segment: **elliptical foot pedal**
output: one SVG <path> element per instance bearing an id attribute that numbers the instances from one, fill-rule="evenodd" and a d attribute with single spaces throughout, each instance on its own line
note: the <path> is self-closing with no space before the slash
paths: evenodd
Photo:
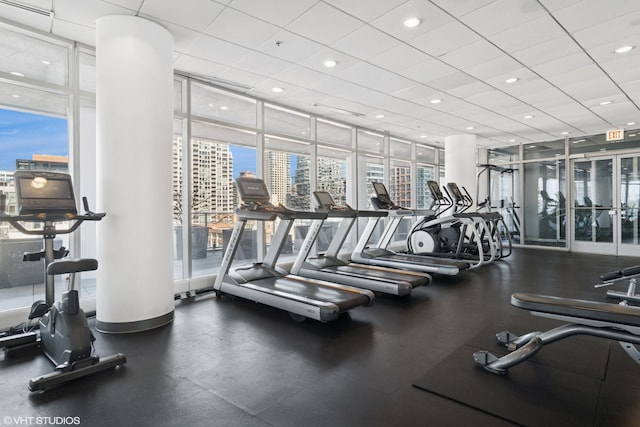
<path id="1" fill-rule="evenodd" d="M 509 372 L 505 369 L 495 368 L 490 365 L 499 360 L 499 358 L 493 354 L 485 350 L 474 352 L 473 357 L 475 364 L 492 373 L 505 375 Z"/>
<path id="2" fill-rule="evenodd" d="M 55 386 L 86 376 L 103 371 L 117 368 L 126 363 L 126 356 L 121 353 L 119 353 L 101 358 L 95 357 L 96 363 L 80 366 L 76 362 L 71 370 L 65 371 L 57 370 L 41 376 L 32 378 L 29 382 L 29 390 L 33 392 L 38 391 L 44 391 Z"/>

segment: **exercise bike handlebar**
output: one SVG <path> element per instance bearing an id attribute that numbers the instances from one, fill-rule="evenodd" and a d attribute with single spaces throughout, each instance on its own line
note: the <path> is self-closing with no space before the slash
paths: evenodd
<path id="1" fill-rule="evenodd" d="M 69 234 L 73 232 L 85 221 L 100 221 L 107 213 L 97 213 L 90 211 L 87 198 L 83 196 L 83 205 L 85 210 L 85 214 L 70 213 L 72 212 L 62 213 L 48 214 L 44 212 L 37 214 L 16 215 L 12 216 L 5 213 L 6 204 L 6 194 L 0 196 L 0 222 L 8 222 L 14 227 L 22 233 L 29 235 L 46 235 L 51 234 L 51 230 L 44 229 L 28 229 L 21 223 L 26 222 L 59 222 L 74 221 L 69 228 L 61 229 L 55 229 L 55 234 Z"/>

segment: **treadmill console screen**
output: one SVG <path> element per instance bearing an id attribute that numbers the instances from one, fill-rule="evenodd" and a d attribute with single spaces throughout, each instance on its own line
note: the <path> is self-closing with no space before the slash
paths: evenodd
<path id="1" fill-rule="evenodd" d="M 259 202 L 264 203 L 268 203 L 270 199 L 270 196 L 264 180 L 258 178 L 240 177 L 235 180 L 236 182 L 239 194 L 243 202 L 248 203 L 254 203 Z"/>
<path id="2" fill-rule="evenodd" d="M 316 191 L 315 190 L 314 195 L 318 203 L 321 207 L 330 207 L 334 205 L 335 204 L 332 197 L 331 197 L 330 193 L 329 193 L 325 191 Z"/>
<path id="3" fill-rule="evenodd" d="M 383 183 L 377 182 L 373 182 L 372 184 L 378 200 L 382 207 L 387 206 L 393 205 L 388 192 L 386 188 Z"/>
<path id="4" fill-rule="evenodd" d="M 19 215 L 39 214 L 43 213 L 51 215 L 62 214 L 68 213 L 73 214 L 77 213 L 76 208 L 74 194 L 70 175 L 62 173 L 31 171 L 16 171 L 14 174 L 18 205 L 18 211 Z"/>
<path id="5" fill-rule="evenodd" d="M 456 183 L 448 183 L 447 186 L 451 192 L 456 201 L 458 201 L 463 200 L 463 196 L 459 188 Z"/>
<path id="6" fill-rule="evenodd" d="M 439 187 L 438 183 L 436 181 L 429 180 L 427 183 L 433 198 L 436 200 L 440 200 L 444 199 L 444 196 L 442 192 Z"/>

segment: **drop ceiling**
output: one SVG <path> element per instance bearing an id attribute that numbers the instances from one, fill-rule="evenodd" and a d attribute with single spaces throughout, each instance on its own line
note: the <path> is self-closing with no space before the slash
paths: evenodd
<path id="1" fill-rule="evenodd" d="M 475 133 L 481 145 L 499 146 L 602 133 L 611 129 L 639 127 L 640 115 L 640 3 L 636 0 L 182 0 L 35 0 L 0 1 L 0 17 L 95 47 L 95 19 L 110 14 L 136 15 L 163 24 L 174 36 L 174 69 L 237 84 L 246 94 L 325 117 L 418 141 L 441 142 L 448 134 Z M 402 24 L 409 17 L 419 18 L 421 24 L 410 29 Z M 622 45 L 636 47 L 624 54 L 613 52 Z M 28 5 L 49 15 L 26 10 L 15 5 Z M 338 63 L 329 69 L 323 63 L 330 59 Z M 285 90 L 277 94 L 271 90 L 276 86 Z"/>

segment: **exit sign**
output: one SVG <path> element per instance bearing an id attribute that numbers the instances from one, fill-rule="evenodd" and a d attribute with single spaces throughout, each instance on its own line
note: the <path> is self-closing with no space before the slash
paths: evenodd
<path id="1" fill-rule="evenodd" d="M 624 139 L 624 130 L 622 129 L 615 129 L 617 130 L 613 130 L 607 131 L 606 136 L 606 141 L 615 141 Z"/>

